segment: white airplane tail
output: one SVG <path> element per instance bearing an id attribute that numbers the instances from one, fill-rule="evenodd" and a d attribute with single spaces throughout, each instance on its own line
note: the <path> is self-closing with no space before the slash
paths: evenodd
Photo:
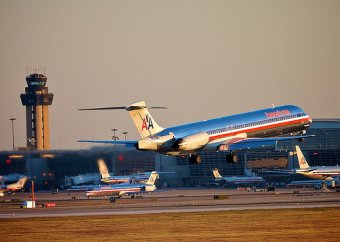
<path id="1" fill-rule="evenodd" d="M 309 166 L 299 146 L 297 144 L 295 147 L 298 159 L 298 161 L 300 169 L 304 169 L 309 168 Z"/>
<path id="2" fill-rule="evenodd" d="M 152 171 L 148 180 L 145 184 L 150 185 L 154 185 L 156 180 L 157 178 L 158 180 L 158 173 L 155 171 L 153 171 L 153 173 Z"/>
<path id="3" fill-rule="evenodd" d="M 108 171 L 108 169 L 104 161 L 105 160 L 100 159 L 98 160 L 97 161 L 97 162 L 100 174 L 101 174 L 101 178 L 104 179 L 106 179 L 110 177 L 110 175 Z"/>
<path id="4" fill-rule="evenodd" d="M 16 183 L 11 184 L 7 186 L 7 189 L 14 190 L 22 189 L 24 186 L 28 178 L 27 176 L 23 176 L 25 177 L 21 177 Z"/>
<path id="5" fill-rule="evenodd" d="M 148 110 L 144 101 L 140 101 L 142 102 L 135 103 L 130 105 L 125 108 L 129 112 L 132 119 L 139 133 L 143 139 L 147 137 L 155 134 L 163 130 L 163 128 L 158 125 L 154 120 Z"/>
<path id="6" fill-rule="evenodd" d="M 213 171 L 213 176 L 214 174 L 215 179 L 221 179 L 222 177 L 219 172 L 217 168 L 216 167 Z"/>

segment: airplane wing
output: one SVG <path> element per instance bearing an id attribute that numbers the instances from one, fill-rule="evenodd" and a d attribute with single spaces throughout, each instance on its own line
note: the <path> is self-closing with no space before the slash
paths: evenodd
<path id="1" fill-rule="evenodd" d="M 316 135 L 306 135 L 304 136 L 289 136 L 281 137 L 259 138 L 239 138 L 231 139 L 219 145 L 218 148 L 219 151 L 227 151 L 244 150 L 260 148 L 276 147 L 278 141 L 294 140 L 298 140 L 311 137 L 313 137 Z"/>
<path id="2" fill-rule="evenodd" d="M 106 144 L 119 145 L 124 146 L 128 148 L 135 148 L 138 142 L 137 140 L 126 141 L 114 140 L 79 140 L 76 142 L 87 143 L 91 143 Z"/>
<path id="3" fill-rule="evenodd" d="M 338 176 L 339 174 L 339 172 L 335 171 L 321 171 L 319 172 L 317 171 L 312 174 L 317 174 L 329 176 Z"/>
<path id="4" fill-rule="evenodd" d="M 296 173 L 295 170 L 279 169 L 272 169 L 270 170 L 261 170 L 260 173 L 271 173 L 286 174 L 294 174 Z"/>

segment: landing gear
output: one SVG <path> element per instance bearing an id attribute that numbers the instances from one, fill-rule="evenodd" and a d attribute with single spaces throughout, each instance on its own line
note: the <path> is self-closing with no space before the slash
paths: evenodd
<path id="1" fill-rule="evenodd" d="M 189 164 L 200 164 L 202 161 L 202 159 L 199 155 L 195 154 L 190 154 L 189 157 Z"/>
<path id="2" fill-rule="evenodd" d="M 226 157 L 226 162 L 229 164 L 233 164 L 237 162 L 238 162 L 238 158 L 237 154 L 227 154 Z"/>

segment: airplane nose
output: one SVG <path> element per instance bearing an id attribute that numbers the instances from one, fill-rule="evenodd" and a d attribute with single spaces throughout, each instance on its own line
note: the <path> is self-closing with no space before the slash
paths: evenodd
<path id="1" fill-rule="evenodd" d="M 312 123 L 312 119 L 309 115 L 308 118 L 309 123 Z"/>

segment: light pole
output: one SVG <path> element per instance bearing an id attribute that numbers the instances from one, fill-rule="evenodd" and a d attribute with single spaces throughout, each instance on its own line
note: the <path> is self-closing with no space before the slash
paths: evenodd
<path id="1" fill-rule="evenodd" d="M 9 119 L 12 123 L 12 137 L 13 151 L 15 149 L 15 145 L 14 130 L 14 121 L 17 119 L 15 118 L 11 118 Z"/>
<path id="2" fill-rule="evenodd" d="M 126 130 L 125 132 L 121 133 L 125 135 L 125 142 L 127 140 L 127 136 L 128 132 Z"/>
<path id="3" fill-rule="evenodd" d="M 110 130 L 113 131 L 114 135 L 113 134 L 112 139 L 116 141 L 117 140 L 119 140 L 119 137 L 115 135 L 117 134 L 115 132 L 119 129 L 114 128 Z"/>

